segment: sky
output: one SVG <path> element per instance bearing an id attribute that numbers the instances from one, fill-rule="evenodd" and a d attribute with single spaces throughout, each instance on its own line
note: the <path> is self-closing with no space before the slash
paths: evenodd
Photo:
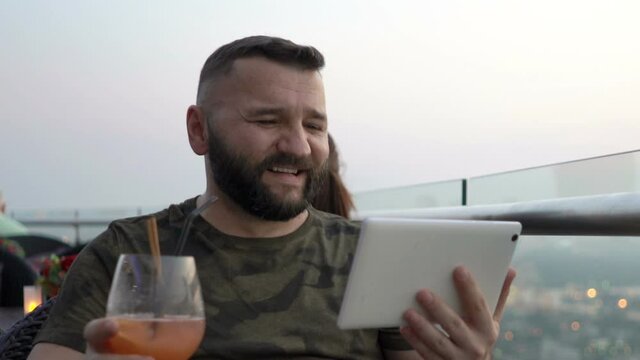
<path id="1" fill-rule="evenodd" d="M 258 34 L 272 35 L 315 46 L 324 53 L 327 64 L 323 71 L 330 131 L 338 143 L 346 183 L 353 192 L 470 177 L 639 149 L 640 110 L 640 2 L 576 0 L 322 1 L 162 1 L 84 0 L 50 1 L 20 0 L 0 3 L 0 186 L 10 210 L 153 206 L 179 202 L 204 191 L 204 160 L 189 149 L 185 127 L 186 108 L 194 102 L 199 72 L 206 57 L 219 46 L 241 37 Z"/>

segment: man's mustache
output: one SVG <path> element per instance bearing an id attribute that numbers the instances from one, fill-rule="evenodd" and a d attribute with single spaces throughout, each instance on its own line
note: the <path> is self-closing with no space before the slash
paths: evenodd
<path id="1" fill-rule="evenodd" d="M 310 156 L 304 157 L 298 157 L 290 154 L 282 153 L 278 153 L 270 156 L 265 159 L 260 163 L 259 168 L 260 172 L 268 170 L 276 166 L 285 166 L 294 168 L 300 170 L 309 170 L 314 168 L 313 162 Z"/>

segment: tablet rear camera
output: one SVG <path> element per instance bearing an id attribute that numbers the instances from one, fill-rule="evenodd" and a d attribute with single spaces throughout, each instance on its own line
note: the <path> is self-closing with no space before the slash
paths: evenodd
<path id="1" fill-rule="evenodd" d="M 511 239 L 513 242 L 517 241 L 517 240 L 519 236 L 516 234 L 514 234 Z"/>

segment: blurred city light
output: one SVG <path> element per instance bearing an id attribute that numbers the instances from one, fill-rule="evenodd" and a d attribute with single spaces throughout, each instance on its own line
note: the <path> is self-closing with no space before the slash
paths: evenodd
<path id="1" fill-rule="evenodd" d="M 512 331 L 506 331 L 504 335 L 504 339 L 507 341 L 512 341 L 514 339 L 514 335 Z"/>
<path id="2" fill-rule="evenodd" d="M 578 321 L 573 321 L 570 326 L 572 331 L 574 331 L 575 332 L 580 330 L 581 326 L 580 322 Z"/>
<path id="3" fill-rule="evenodd" d="M 628 301 L 624 298 L 622 298 L 618 300 L 617 305 L 620 309 L 624 309 L 627 308 L 628 304 Z"/>

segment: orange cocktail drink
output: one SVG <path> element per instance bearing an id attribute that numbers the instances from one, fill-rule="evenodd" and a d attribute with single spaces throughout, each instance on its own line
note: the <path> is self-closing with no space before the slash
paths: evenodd
<path id="1" fill-rule="evenodd" d="M 153 356 L 157 360 L 186 360 L 196 351 L 204 335 L 205 325 L 204 319 L 191 318 L 187 319 L 173 318 L 155 319 L 113 318 L 118 324 L 119 329 L 117 334 L 109 340 L 108 346 L 112 353 L 119 354 L 132 354 Z"/>
<path id="2" fill-rule="evenodd" d="M 205 330 L 205 318 L 200 286 L 193 257 L 185 256 L 153 256 L 141 254 L 125 254 L 120 256 L 107 303 L 107 317 L 117 322 L 119 331 L 106 342 L 109 352 L 117 354 L 153 356 L 157 360 L 186 360 L 195 353 L 203 338 Z"/>

